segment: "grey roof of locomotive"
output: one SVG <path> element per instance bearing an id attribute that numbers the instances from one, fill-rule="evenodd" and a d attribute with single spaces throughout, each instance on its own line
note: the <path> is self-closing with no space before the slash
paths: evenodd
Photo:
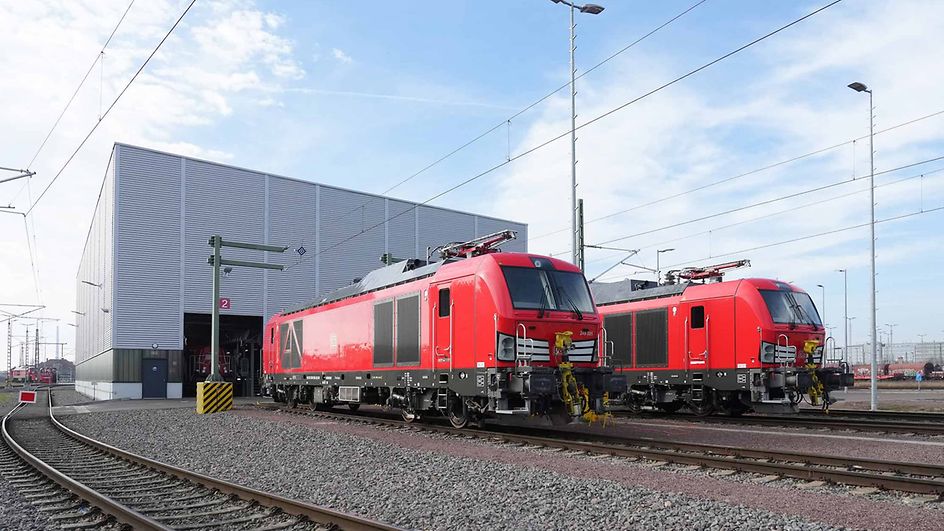
<path id="1" fill-rule="evenodd" d="M 433 275 L 441 266 L 454 260 L 434 262 L 415 267 L 416 262 L 411 260 L 404 260 L 369 272 L 364 277 L 349 285 L 337 289 L 316 300 L 307 303 L 299 307 L 285 311 L 282 315 L 294 313 L 318 306 L 364 294 Z"/>
<path id="2" fill-rule="evenodd" d="M 596 282 L 589 284 L 594 301 L 597 306 L 667 297 L 681 294 L 691 284 L 687 283 L 664 285 L 646 289 L 632 290 L 631 281 L 628 279 L 617 282 L 603 283 Z"/>

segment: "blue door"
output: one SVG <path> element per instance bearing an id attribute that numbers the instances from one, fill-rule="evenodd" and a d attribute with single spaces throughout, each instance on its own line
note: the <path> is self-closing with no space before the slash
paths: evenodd
<path id="1" fill-rule="evenodd" d="M 142 398 L 166 398 L 167 382 L 167 359 L 150 359 L 146 358 L 142 360 Z"/>

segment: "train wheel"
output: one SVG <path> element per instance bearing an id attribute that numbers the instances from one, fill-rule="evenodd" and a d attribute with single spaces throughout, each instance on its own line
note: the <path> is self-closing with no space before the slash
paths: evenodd
<path id="1" fill-rule="evenodd" d="M 669 414 L 674 413 L 678 411 L 682 408 L 683 404 L 678 402 L 673 402 L 669 403 L 662 403 L 655 405 L 659 410 Z"/>
<path id="2" fill-rule="evenodd" d="M 469 422 L 469 415 L 468 408 L 463 399 L 457 396 L 455 401 L 451 406 L 447 415 L 451 425 L 455 428 L 460 429 L 465 427 Z"/>
<path id="3" fill-rule="evenodd" d="M 357 411 L 359 408 L 361 404 L 359 403 L 348 403 L 348 406 L 351 411 Z"/>
<path id="4" fill-rule="evenodd" d="M 713 404 L 707 402 L 697 403 L 691 402 L 687 404 L 689 409 L 697 416 L 709 416 L 715 412 L 715 408 Z"/>

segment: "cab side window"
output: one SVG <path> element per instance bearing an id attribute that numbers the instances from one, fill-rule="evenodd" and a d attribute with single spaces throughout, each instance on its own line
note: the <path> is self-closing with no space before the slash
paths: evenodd
<path id="1" fill-rule="evenodd" d="M 691 309 L 691 314 L 690 321 L 692 329 L 697 329 L 704 328 L 705 324 L 705 311 L 704 306 L 692 306 Z"/>
<path id="2" fill-rule="evenodd" d="M 448 317 L 450 314 L 450 291 L 447 287 L 446 289 L 440 289 L 438 297 L 438 313 L 439 317 Z"/>

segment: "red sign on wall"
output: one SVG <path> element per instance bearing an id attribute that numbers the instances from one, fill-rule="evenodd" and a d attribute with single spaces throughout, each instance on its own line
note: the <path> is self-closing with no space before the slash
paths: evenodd
<path id="1" fill-rule="evenodd" d="M 225 298 L 221 297 L 219 300 L 219 308 L 222 310 L 227 310 L 231 309 L 231 302 L 230 298 Z"/>
<path id="2" fill-rule="evenodd" d="M 34 403 L 36 402 L 36 391 L 19 391 L 19 402 Z"/>

